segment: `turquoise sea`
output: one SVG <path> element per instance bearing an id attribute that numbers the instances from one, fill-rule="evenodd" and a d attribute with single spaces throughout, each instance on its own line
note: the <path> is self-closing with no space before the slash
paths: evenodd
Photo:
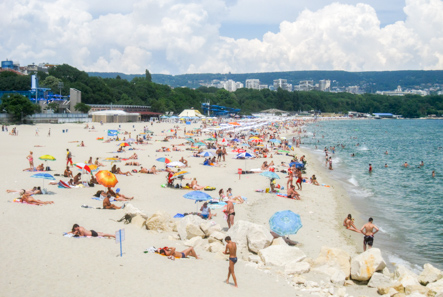
<path id="1" fill-rule="evenodd" d="M 374 217 L 374 224 L 380 227 L 380 231 L 375 237 L 374 247 L 380 248 L 387 261 L 396 264 L 406 264 L 416 271 L 426 263 L 430 263 L 439 268 L 443 267 L 443 120 L 408 120 L 352 120 L 317 122 L 308 126 L 306 137 L 302 139 L 302 146 L 313 151 L 324 164 L 324 147 L 336 146 L 335 154 L 331 154 L 333 159 L 333 170 L 327 172 L 341 182 L 350 195 L 351 201 L 359 212 L 362 220 L 367 221 L 369 217 Z M 369 164 L 372 164 L 373 172 L 369 173 Z M 436 171 L 436 177 L 432 178 L 432 170 Z M 402 166 L 406 162 L 410 165 L 406 168 Z M 419 166 L 422 160 L 425 166 Z"/>

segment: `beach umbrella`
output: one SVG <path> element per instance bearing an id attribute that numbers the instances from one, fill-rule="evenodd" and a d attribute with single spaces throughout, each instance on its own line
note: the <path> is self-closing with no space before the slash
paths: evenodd
<path id="1" fill-rule="evenodd" d="M 174 179 L 180 177 L 184 175 L 189 174 L 189 172 L 185 171 L 178 171 L 180 172 L 175 172 L 177 173 L 173 174 L 171 178 Z"/>
<path id="2" fill-rule="evenodd" d="M 235 157 L 240 158 L 253 158 L 256 156 L 247 152 L 243 152 L 245 153 L 240 153 Z"/>
<path id="3" fill-rule="evenodd" d="M 170 159 L 163 157 L 161 157 L 157 159 L 155 160 L 161 162 L 168 164 L 166 163 L 169 163 L 172 161 Z"/>
<path id="4" fill-rule="evenodd" d="M 260 138 L 255 136 L 254 137 L 250 137 L 249 140 L 249 141 L 256 140 L 260 140 Z"/>
<path id="5" fill-rule="evenodd" d="M 211 200 L 212 198 L 212 197 L 204 192 L 200 191 L 192 191 L 190 192 L 189 192 L 183 196 L 184 198 L 197 201 L 204 201 Z"/>
<path id="6" fill-rule="evenodd" d="M 240 142 L 240 140 L 236 138 L 235 138 L 230 141 L 239 142 Z"/>
<path id="7" fill-rule="evenodd" d="M 209 138 L 204 140 L 208 141 L 216 141 L 216 139 L 214 138 Z"/>
<path id="8" fill-rule="evenodd" d="M 186 166 L 185 164 L 179 161 L 175 161 L 167 163 L 167 165 L 165 166 L 170 167 L 182 167 Z"/>
<path id="9" fill-rule="evenodd" d="M 105 170 L 101 170 L 95 175 L 97 182 L 105 187 L 114 187 L 118 182 L 118 181 L 115 175 L 109 171 Z"/>
<path id="10" fill-rule="evenodd" d="M 49 161 L 55 161 L 56 159 L 56 158 L 50 155 L 43 155 L 39 157 L 40 160 Z"/>
<path id="11" fill-rule="evenodd" d="M 187 139 L 186 137 L 186 140 L 192 142 L 193 143 L 196 141 L 192 138 L 188 137 Z"/>
<path id="12" fill-rule="evenodd" d="M 290 151 L 284 150 L 278 150 L 278 152 L 286 153 L 290 153 Z"/>
<path id="13" fill-rule="evenodd" d="M 132 142 L 136 142 L 136 139 L 130 138 L 129 137 L 126 141 L 126 142 L 131 143 Z"/>
<path id="14" fill-rule="evenodd" d="M 270 230 L 281 236 L 286 236 L 292 234 L 296 234 L 302 226 L 301 219 L 299 215 L 289 210 L 280 211 L 275 213 L 269 220 Z"/>
<path id="15" fill-rule="evenodd" d="M 38 173 L 33 175 L 30 177 L 37 178 L 41 178 L 43 181 L 43 187 L 41 188 L 44 188 L 44 181 L 45 179 L 50 180 L 55 180 L 54 176 L 50 175 L 52 174 L 46 173 Z"/>
<path id="16" fill-rule="evenodd" d="M 251 140 L 250 138 L 250 141 L 256 143 L 264 141 L 260 139 L 253 139 Z"/>
<path id="17" fill-rule="evenodd" d="M 237 122 L 231 122 L 228 124 L 235 126 L 239 126 L 242 125 Z"/>
<path id="18" fill-rule="evenodd" d="M 124 142 L 118 145 L 121 147 L 124 147 L 131 146 L 126 142 Z"/>
<path id="19" fill-rule="evenodd" d="M 277 139 L 272 139 L 268 141 L 271 141 L 269 142 L 277 143 L 281 143 L 281 141 Z"/>
<path id="20" fill-rule="evenodd" d="M 207 145 L 201 142 L 196 142 L 198 143 L 194 143 L 194 146 L 205 146 Z"/>
<path id="21" fill-rule="evenodd" d="M 280 177 L 274 172 L 268 171 L 266 171 L 259 174 L 262 176 L 264 176 L 270 179 L 280 179 Z"/>
<path id="22" fill-rule="evenodd" d="M 199 156 L 204 157 L 211 157 L 215 156 L 215 154 L 211 152 L 207 151 L 205 152 L 203 152 L 199 154 Z"/>

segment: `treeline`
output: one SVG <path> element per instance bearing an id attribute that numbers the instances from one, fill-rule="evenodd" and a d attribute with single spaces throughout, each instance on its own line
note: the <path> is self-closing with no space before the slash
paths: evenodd
<path id="1" fill-rule="evenodd" d="M 208 101 L 212 104 L 222 105 L 241 109 L 243 115 L 271 108 L 281 109 L 287 111 L 301 111 L 318 110 L 322 112 L 343 112 L 354 111 L 367 113 L 384 112 L 403 115 L 405 117 L 416 117 L 425 116 L 430 114 L 443 115 L 443 96 L 429 96 L 423 97 L 414 95 L 401 97 L 386 96 L 371 94 L 356 95 L 347 93 L 330 93 L 313 91 L 309 92 L 290 92 L 279 89 L 278 91 L 263 90 L 241 89 L 231 93 L 223 89 L 201 87 L 195 90 L 187 88 L 171 88 L 166 85 L 153 83 L 151 75 L 147 70 L 144 77 L 137 77 L 129 81 L 120 77 L 112 78 L 91 77 L 85 72 L 65 64 L 50 69 L 49 74 L 38 73 L 40 85 L 50 88 L 55 93 L 59 93 L 58 82 L 63 82 L 62 95 L 69 95 L 69 88 L 76 88 L 82 92 L 82 102 L 89 104 L 106 104 L 143 105 L 151 106 L 152 111 L 160 112 L 171 111 L 178 113 L 184 109 L 193 107 L 201 111 L 201 103 Z M 30 90 L 30 77 L 23 77 L 3 71 L 0 75 L 0 90 Z"/>

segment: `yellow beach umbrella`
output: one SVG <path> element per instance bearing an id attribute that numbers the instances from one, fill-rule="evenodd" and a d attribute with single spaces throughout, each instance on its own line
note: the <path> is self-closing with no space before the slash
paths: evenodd
<path id="1" fill-rule="evenodd" d="M 55 161 L 56 159 L 56 158 L 50 155 L 43 155 L 39 157 L 40 160 L 49 161 Z"/>

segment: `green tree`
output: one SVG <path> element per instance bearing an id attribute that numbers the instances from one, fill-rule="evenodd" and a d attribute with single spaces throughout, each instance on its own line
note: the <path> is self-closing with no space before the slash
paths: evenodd
<path id="1" fill-rule="evenodd" d="M 51 75 L 48 75 L 40 84 L 40 86 L 43 87 L 50 88 L 53 93 L 59 93 L 59 83 L 63 81 Z"/>
<path id="2" fill-rule="evenodd" d="M 23 118 L 29 115 L 31 115 L 40 110 L 40 106 L 32 103 L 27 97 L 17 94 L 7 94 L 2 97 L 0 106 L 0 110 L 4 110 L 9 114 L 13 115 L 15 121 L 19 122 Z"/>
<path id="3" fill-rule="evenodd" d="M 48 109 L 49 109 L 53 110 L 54 113 L 58 113 L 59 108 L 59 104 L 54 102 L 48 104 Z"/>
<path id="4" fill-rule="evenodd" d="M 149 70 L 146 69 L 145 72 L 145 77 L 148 82 L 152 82 L 152 77 L 149 71 Z"/>
<path id="5" fill-rule="evenodd" d="M 78 103 L 74 106 L 74 109 L 77 111 L 79 111 L 83 113 L 88 113 L 91 108 L 90 106 L 84 103 L 80 102 Z"/>

